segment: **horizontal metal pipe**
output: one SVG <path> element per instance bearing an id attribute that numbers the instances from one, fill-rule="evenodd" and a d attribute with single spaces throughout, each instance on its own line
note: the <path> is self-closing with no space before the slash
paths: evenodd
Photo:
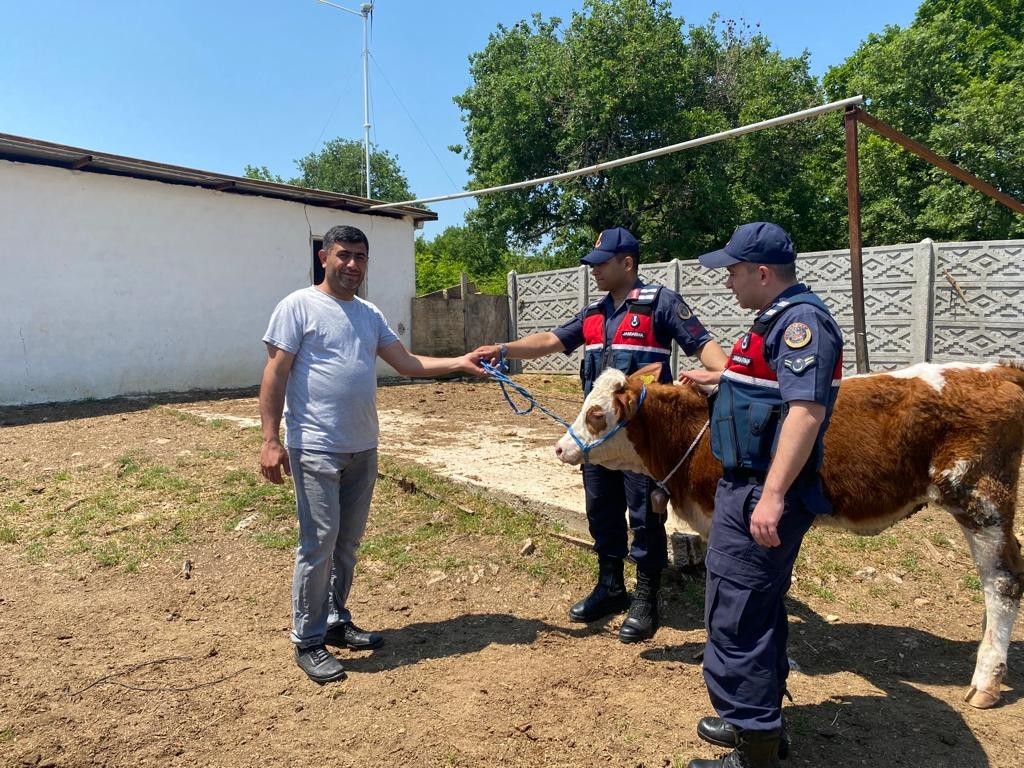
<path id="1" fill-rule="evenodd" d="M 864 103 L 864 96 L 857 96 L 777 117 L 630 156 L 600 163 L 573 171 L 477 190 L 468 190 L 452 194 L 369 206 L 368 211 L 408 205 L 432 203 L 479 196 L 529 187 L 565 180 L 666 155 L 769 128 L 813 117 Z"/>

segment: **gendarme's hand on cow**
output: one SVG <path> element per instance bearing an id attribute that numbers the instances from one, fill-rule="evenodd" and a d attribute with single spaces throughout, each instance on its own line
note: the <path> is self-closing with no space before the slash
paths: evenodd
<path id="1" fill-rule="evenodd" d="M 718 384 L 721 378 L 722 371 L 713 371 L 702 369 L 679 371 L 678 380 L 682 382 L 691 381 L 699 385 L 713 386 Z"/>

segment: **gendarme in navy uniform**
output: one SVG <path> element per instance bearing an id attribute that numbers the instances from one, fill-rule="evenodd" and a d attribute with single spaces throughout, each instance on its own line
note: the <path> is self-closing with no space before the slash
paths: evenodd
<path id="1" fill-rule="evenodd" d="M 660 382 L 672 382 L 673 376 L 670 365 L 671 344 L 674 339 L 685 354 L 696 357 L 712 337 L 679 294 L 661 285 L 644 284 L 637 276 L 624 301 L 617 305 L 611 292 L 584 308 L 576 317 L 553 330 L 567 353 L 584 346 L 581 376 L 584 394 L 589 393 L 597 377 L 608 367 L 629 374 L 651 363 L 662 363 Z M 650 496 L 654 482 L 645 475 L 584 464 L 583 473 L 588 523 L 595 550 L 604 565 L 601 576 L 613 593 L 627 552 L 626 511 L 633 537 L 628 553 L 638 566 L 637 613 L 642 615 L 628 617 L 620 630 L 620 639 L 628 642 L 652 636 L 658 623 L 656 600 L 661 572 L 668 562 L 664 517 L 650 512 Z M 592 252 L 580 261 L 591 266 L 602 265 L 618 252 L 638 253 L 638 244 L 627 230 L 619 228 L 603 231 Z M 600 582 L 594 594 L 572 607 L 569 618 L 583 622 L 603 617 L 620 604 L 625 607 L 625 589 L 620 600 L 608 600 Z"/>
<path id="2" fill-rule="evenodd" d="M 722 370 L 726 356 L 684 300 L 675 292 L 663 286 L 643 283 L 638 277 L 639 244 L 630 232 L 621 227 L 602 231 L 592 251 L 580 261 L 591 267 L 597 286 L 608 294 L 584 308 L 577 316 L 551 331 L 531 335 L 509 343 L 478 348 L 475 352 L 485 356 L 500 354 L 513 359 L 530 359 L 558 351 L 568 354 L 582 346 L 584 350 L 580 376 L 586 394 L 605 368 L 615 368 L 629 374 L 651 363 L 662 363 L 660 381 L 671 382 L 670 354 L 673 339 L 687 355 L 697 357 L 707 370 Z M 618 635 L 623 642 L 634 642 L 651 637 L 658 627 L 657 596 L 667 557 L 664 518 L 650 511 L 650 493 L 654 484 L 647 476 L 586 464 L 583 469 L 588 524 L 599 559 L 599 581 L 589 595 L 571 607 L 568 615 L 572 621 L 589 622 L 630 608 Z M 637 564 L 637 587 L 631 602 L 624 585 L 623 562 L 628 552 Z M 633 529 L 632 547 L 628 546 L 628 529 Z"/>
<path id="3" fill-rule="evenodd" d="M 795 252 L 788 234 L 775 224 L 760 222 L 739 226 L 725 248 L 699 257 L 703 266 L 729 269 L 727 283 L 742 307 L 758 310 L 752 326 L 735 344 L 713 400 L 711 419 L 712 450 L 725 469 L 717 490 L 706 561 L 707 577 L 705 614 L 708 636 L 704 659 L 704 675 L 717 717 L 703 718 L 698 726 L 698 736 L 712 743 L 735 750 L 719 760 L 692 760 L 689 768 L 775 768 L 790 744 L 783 730 L 781 706 L 789 670 L 787 652 L 788 621 L 784 601 L 801 541 L 816 515 L 832 511 L 817 474 L 823 457 L 823 441 L 842 375 L 842 333 L 826 306 L 807 286 L 796 281 Z"/>

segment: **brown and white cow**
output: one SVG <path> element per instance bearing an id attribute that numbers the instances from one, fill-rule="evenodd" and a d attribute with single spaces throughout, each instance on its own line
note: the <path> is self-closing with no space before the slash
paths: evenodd
<path id="1" fill-rule="evenodd" d="M 964 532 L 984 588 L 985 615 L 974 675 L 966 700 L 975 707 L 986 708 L 998 703 L 1010 638 L 1024 588 L 1024 561 L 1013 529 L 1018 479 L 1024 444 L 1024 366 L 1002 364 L 921 364 L 893 372 L 848 377 L 843 381 L 825 440 L 823 483 L 836 513 L 818 518 L 818 522 L 864 535 L 874 535 L 932 502 L 952 513 Z M 708 417 L 707 400 L 696 386 L 647 384 L 641 406 L 642 377 L 651 373 L 645 369 L 628 377 L 616 370 L 606 370 L 597 380 L 571 430 L 589 447 L 588 461 L 611 468 L 642 472 L 658 480 L 668 475 L 698 435 Z M 722 473 L 706 432 L 689 458 L 668 482 L 674 512 L 706 538 L 709 529 L 716 484 Z M 568 433 L 557 442 L 556 453 L 564 463 L 580 464 L 584 453 Z M 622 422 L 626 425 L 609 439 L 595 445 Z"/>

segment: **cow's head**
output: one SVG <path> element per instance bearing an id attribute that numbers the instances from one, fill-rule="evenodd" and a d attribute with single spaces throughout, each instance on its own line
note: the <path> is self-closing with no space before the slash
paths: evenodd
<path id="1" fill-rule="evenodd" d="M 576 465 L 586 462 L 602 465 L 610 469 L 635 471 L 642 473 L 646 471 L 639 455 L 628 438 L 624 426 L 634 417 L 641 406 L 645 380 L 656 381 L 661 368 L 660 364 L 651 364 L 628 377 L 618 370 L 608 369 L 600 375 L 584 402 L 581 412 L 565 435 L 555 445 L 556 456 L 564 463 Z"/>

